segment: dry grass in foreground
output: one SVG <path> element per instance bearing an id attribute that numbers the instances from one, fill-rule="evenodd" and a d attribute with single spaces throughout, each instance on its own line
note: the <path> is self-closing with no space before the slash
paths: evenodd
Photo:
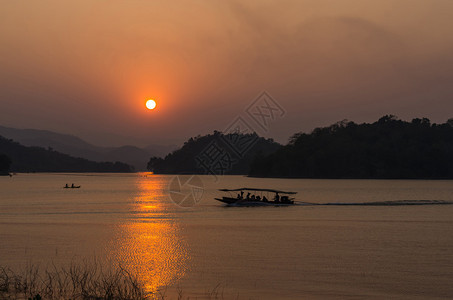
<path id="1" fill-rule="evenodd" d="M 37 265 L 29 263 L 25 269 L 19 273 L 15 272 L 9 268 L 0 266 L 0 299 L 51 300 L 55 299 L 86 300 L 132 300 L 157 299 L 161 300 L 172 299 L 205 299 L 209 300 L 224 299 L 223 290 L 220 283 L 211 290 L 189 296 L 183 295 L 182 289 L 178 288 L 171 296 L 167 295 L 168 290 L 166 286 L 154 292 L 147 292 L 137 277 L 118 264 L 116 268 L 110 267 L 117 264 L 110 263 L 108 268 L 103 268 L 103 264 L 94 259 L 93 262 L 86 262 L 79 264 L 72 263 L 66 267 L 53 264 L 44 269 L 40 269 Z"/>
<path id="2" fill-rule="evenodd" d="M 78 265 L 72 264 L 68 267 L 57 267 L 53 265 L 41 271 L 38 267 L 30 264 L 25 271 L 20 274 L 14 272 L 8 268 L 0 267 L 0 299 L 31 299 L 35 300 L 46 299 L 149 299 L 151 295 L 146 293 L 136 277 L 120 266 L 115 269 L 104 270 L 101 265 L 96 263 Z"/>

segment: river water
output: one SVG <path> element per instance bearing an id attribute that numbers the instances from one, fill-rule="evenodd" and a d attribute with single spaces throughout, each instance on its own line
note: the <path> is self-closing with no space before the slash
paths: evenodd
<path id="1" fill-rule="evenodd" d="M 137 174 L 21 174 L 11 177 L 0 177 L 0 266 L 21 270 L 26 264 L 59 265 L 94 259 L 111 264 L 119 263 L 136 274 L 149 292 L 163 292 L 171 300 L 181 290 L 184 298 L 263 299 L 383 299 L 441 299 L 453 297 L 453 205 L 405 205 L 407 200 L 441 201 L 453 202 L 453 181 L 260 179 L 237 176 L 164 176 L 141 173 Z M 220 196 L 219 188 L 236 188 L 245 186 L 296 191 L 298 204 L 290 207 L 226 207 L 213 198 Z M 62 189 L 66 183 L 80 185 L 81 189 Z M 365 205 L 374 201 L 384 205 Z M 341 205 L 315 205 L 328 203 Z"/>

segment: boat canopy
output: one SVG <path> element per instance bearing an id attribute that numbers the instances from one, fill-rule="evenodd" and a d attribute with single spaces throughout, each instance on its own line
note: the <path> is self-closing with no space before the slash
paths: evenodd
<path id="1" fill-rule="evenodd" d="M 278 190 L 271 189 L 253 188 L 240 188 L 236 189 L 219 189 L 219 191 L 229 192 L 238 191 L 263 191 L 276 193 L 285 194 L 297 194 L 297 192 L 290 192 Z"/>

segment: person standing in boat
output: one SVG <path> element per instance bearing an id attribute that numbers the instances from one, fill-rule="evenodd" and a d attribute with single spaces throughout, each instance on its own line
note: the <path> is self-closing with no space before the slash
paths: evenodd
<path id="1" fill-rule="evenodd" d="M 280 202 L 280 197 L 278 193 L 276 193 L 275 197 L 275 201 L 276 203 Z"/>

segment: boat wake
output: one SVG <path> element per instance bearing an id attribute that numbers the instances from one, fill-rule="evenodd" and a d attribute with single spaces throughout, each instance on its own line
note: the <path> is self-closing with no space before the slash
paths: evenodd
<path id="1" fill-rule="evenodd" d="M 453 204 L 453 201 L 437 200 L 396 200 L 394 201 L 388 201 L 366 202 L 343 202 L 321 203 L 297 202 L 297 205 L 312 205 L 333 206 L 397 206 L 420 205 L 449 205 Z"/>

